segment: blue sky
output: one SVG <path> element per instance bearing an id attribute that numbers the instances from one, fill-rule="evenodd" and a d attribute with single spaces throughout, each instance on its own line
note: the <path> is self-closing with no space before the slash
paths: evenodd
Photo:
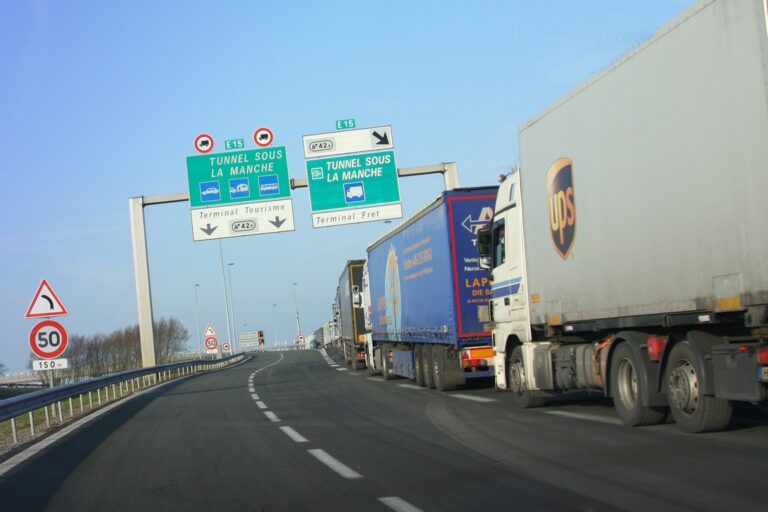
<path id="1" fill-rule="evenodd" d="M 5 6 L 0 22 L 0 49 L 3 55 L 0 89 L 0 139 L 6 144 L 0 163 L 0 322 L 6 330 L 0 340 L 0 361 L 14 371 L 24 370 L 30 352 L 27 339 L 34 322 L 23 317 L 42 277 L 48 279 L 71 314 L 59 320 L 74 334 L 106 333 L 137 323 L 128 205 L 128 197 L 187 191 L 185 157 L 193 154 L 193 139 L 200 133 L 212 133 L 220 147 L 225 139 L 249 138 L 256 128 L 267 125 L 275 133 L 275 145 L 286 146 L 290 177 L 305 176 L 301 135 L 335 130 L 335 120 L 354 117 L 359 127 L 392 124 L 398 167 L 456 161 L 462 186 L 488 185 L 518 160 L 516 129 L 528 118 L 653 34 L 658 27 L 688 6 L 691 0 L 606 1 L 427 1 L 355 2 L 243 1 L 131 2 L 18 0 Z M 304 332 L 308 334 L 329 319 L 337 279 L 346 260 L 364 257 L 366 246 L 392 225 L 377 223 L 312 230 L 307 188 L 293 191 L 296 232 L 223 240 L 224 259 L 231 267 L 237 329 L 260 330 L 283 339 L 295 336 L 293 281 Z M 146 212 L 154 317 L 176 317 L 195 333 L 194 283 L 199 283 L 201 324 L 212 323 L 222 338 L 227 336 L 218 242 L 192 242 L 188 203 L 149 207 Z M 439 175 L 401 180 L 404 214 L 409 215 L 435 197 L 443 185 Z"/>

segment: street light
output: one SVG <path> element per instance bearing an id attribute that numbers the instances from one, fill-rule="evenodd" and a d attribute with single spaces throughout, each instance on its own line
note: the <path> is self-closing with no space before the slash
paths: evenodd
<path id="1" fill-rule="evenodd" d="M 231 274 L 231 269 L 234 263 L 230 262 L 228 265 L 229 287 L 229 300 L 231 308 L 231 317 L 232 333 L 235 338 L 237 337 L 236 331 L 235 314 L 235 307 L 234 305 L 232 287 L 233 289 Z M 231 339 L 230 342 L 232 354 L 237 353 L 236 340 L 237 339 Z M 230 321 L 229 317 L 227 321 Z"/>
<path id="2" fill-rule="evenodd" d="M 297 282 L 293 282 L 292 284 L 293 300 L 296 317 L 297 335 L 296 342 L 299 343 L 299 336 L 301 336 L 301 330 L 299 312 L 298 310 L 295 291 L 298 284 Z"/>
<path id="3" fill-rule="evenodd" d="M 195 284 L 194 287 L 195 300 L 196 312 L 196 321 L 195 328 L 197 335 L 198 355 L 198 359 L 202 359 L 201 348 L 201 338 L 200 331 L 201 333 L 199 318 L 199 311 L 198 290 L 199 284 Z"/>
<path id="4" fill-rule="evenodd" d="M 225 304 L 225 310 L 227 322 L 227 326 L 228 340 L 231 345 L 232 342 L 232 335 L 230 323 L 230 313 L 229 315 L 230 308 L 228 292 L 227 280 L 226 278 L 221 239 L 219 239 L 219 245 L 220 259 L 222 275 L 222 279 L 224 284 Z"/>
<path id="5" fill-rule="evenodd" d="M 277 333 L 276 312 L 277 304 L 272 304 L 273 310 L 273 326 L 274 340 L 274 344 L 277 345 L 277 338 L 278 340 Z"/>

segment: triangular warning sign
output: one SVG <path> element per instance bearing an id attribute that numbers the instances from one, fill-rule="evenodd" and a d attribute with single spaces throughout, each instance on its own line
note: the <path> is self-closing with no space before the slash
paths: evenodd
<path id="1" fill-rule="evenodd" d="M 25 318 L 33 318 L 59 316 L 67 315 L 68 311 L 55 293 L 46 279 L 43 279 L 25 315 Z"/>
<path id="2" fill-rule="evenodd" d="M 209 323 L 205 331 L 205 337 L 214 337 L 217 335 L 216 334 L 211 324 Z"/>

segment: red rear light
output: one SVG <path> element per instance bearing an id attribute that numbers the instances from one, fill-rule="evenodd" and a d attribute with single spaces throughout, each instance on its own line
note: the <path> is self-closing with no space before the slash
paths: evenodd
<path id="1" fill-rule="evenodd" d="M 756 357 L 758 364 L 767 365 L 768 365 L 768 346 L 762 346 L 757 349 Z"/>
<path id="2" fill-rule="evenodd" d="M 660 361 L 664 348 L 668 341 L 668 337 L 652 335 L 647 338 L 647 346 L 649 358 L 652 361 Z"/>
<path id="3" fill-rule="evenodd" d="M 739 347 L 739 351 L 742 352 L 748 352 L 750 349 L 750 347 L 746 345 L 743 345 Z"/>

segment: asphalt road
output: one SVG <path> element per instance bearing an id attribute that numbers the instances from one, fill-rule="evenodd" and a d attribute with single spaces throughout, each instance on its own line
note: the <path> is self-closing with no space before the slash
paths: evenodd
<path id="1" fill-rule="evenodd" d="M 752 408 L 739 411 L 731 431 L 704 435 L 684 435 L 672 424 L 640 428 L 622 427 L 608 402 L 583 395 L 559 399 L 541 410 L 515 410 L 508 395 L 480 385 L 449 393 L 422 389 L 405 380 L 388 381 L 338 366 L 318 351 L 266 352 L 241 366 L 177 381 L 124 403 L 27 460 L 0 478 L 0 508 L 4 511 L 38 510 L 183 511 L 197 510 L 302 511 L 377 510 L 381 511 L 554 510 L 766 510 L 765 473 L 768 450 L 768 417 Z"/>

